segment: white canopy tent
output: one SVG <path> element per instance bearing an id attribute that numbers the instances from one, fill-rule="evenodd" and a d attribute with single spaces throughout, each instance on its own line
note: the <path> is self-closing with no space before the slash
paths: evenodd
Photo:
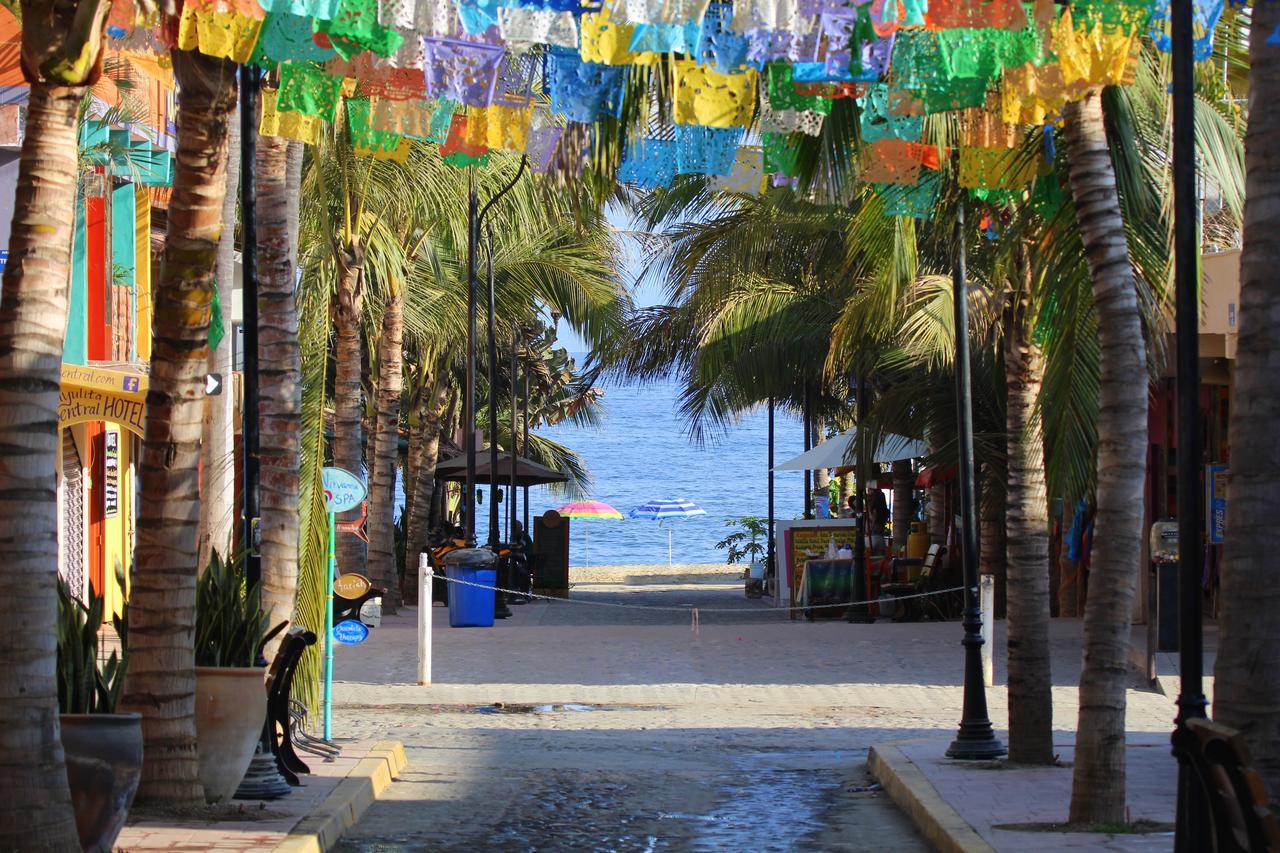
<path id="1" fill-rule="evenodd" d="M 856 427 L 838 435 L 787 461 L 775 466 L 774 471 L 800 471 L 842 467 L 852 464 L 855 450 Z M 927 455 L 928 449 L 925 443 L 890 433 L 875 450 L 869 462 L 887 463 Z"/>

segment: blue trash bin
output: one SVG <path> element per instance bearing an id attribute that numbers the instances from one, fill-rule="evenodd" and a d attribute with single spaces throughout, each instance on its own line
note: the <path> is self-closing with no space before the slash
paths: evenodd
<path id="1" fill-rule="evenodd" d="M 492 553 L 484 549 L 465 549 L 449 553 L 445 559 L 446 574 L 450 581 L 464 581 L 465 583 L 449 583 L 448 595 L 449 623 L 451 627 L 492 627 L 494 623 L 494 588 L 497 584 L 497 572 L 493 565 L 494 558 Z M 486 589 L 466 584 L 481 584 Z"/>

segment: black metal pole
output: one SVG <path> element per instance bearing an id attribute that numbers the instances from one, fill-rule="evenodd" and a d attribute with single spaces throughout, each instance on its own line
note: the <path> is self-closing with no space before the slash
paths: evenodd
<path id="1" fill-rule="evenodd" d="M 243 376 L 244 395 L 242 441 L 244 487 L 243 511 L 246 586 L 260 596 L 261 564 L 256 532 L 259 515 L 260 445 L 259 402 L 258 297 L 256 266 L 256 150 L 260 69 L 251 65 L 242 67 L 240 93 L 241 145 L 240 183 L 243 338 L 244 353 Z"/>
<path id="2" fill-rule="evenodd" d="M 855 537 L 855 553 L 851 602 L 866 600 L 866 556 L 868 521 L 865 495 L 866 487 L 866 477 L 864 425 L 866 417 L 867 385 L 859 356 L 859 366 L 856 387 L 856 429 L 855 436 L 856 456 L 854 470 L 854 505 L 855 515 L 858 520 Z M 871 622 L 868 604 L 850 605 L 845 619 L 849 622 Z"/>
<path id="3" fill-rule="evenodd" d="M 982 637 L 982 617 L 979 599 L 974 435 L 967 293 L 965 210 L 962 199 L 958 212 L 957 260 L 953 284 L 955 352 L 955 373 L 960 471 L 962 565 L 965 590 L 962 646 L 965 651 L 963 709 L 958 734 L 946 752 L 948 758 L 967 760 L 988 760 L 1004 755 L 1007 750 L 995 736 L 988 712 L 981 655 Z"/>
<path id="4" fill-rule="evenodd" d="M 806 380 L 803 391 L 802 416 L 804 433 L 803 442 L 803 451 L 808 452 L 812 446 L 812 408 L 811 393 L 809 384 Z M 804 519 L 814 519 L 813 504 L 812 474 L 807 467 L 804 471 Z"/>
<path id="5" fill-rule="evenodd" d="M 768 497 L 767 503 L 768 523 L 767 558 L 766 574 L 768 578 L 776 577 L 776 552 L 774 538 L 775 516 L 775 399 L 771 395 L 768 401 Z"/>
<path id="6" fill-rule="evenodd" d="M 522 419 L 522 441 L 520 447 L 521 455 L 527 454 L 529 429 L 529 421 L 528 416 L 530 388 L 529 383 L 529 377 L 526 371 L 523 382 Z M 526 532 L 531 536 L 529 512 L 529 488 L 527 484 L 523 489 L 523 525 Z"/>
<path id="7" fill-rule="evenodd" d="M 467 275 L 468 279 L 468 313 L 467 358 L 464 400 L 464 439 L 466 458 L 466 482 L 462 500 L 465 522 L 466 543 L 469 548 L 476 546 L 475 527 L 476 458 L 475 438 L 476 424 L 475 401 L 477 300 L 476 258 L 478 239 L 477 197 L 473 170 L 469 170 L 468 235 Z"/>
<path id="8" fill-rule="evenodd" d="M 509 544 L 516 545 L 513 533 L 517 515 L 516 495 L 517 491 L 517 460 L 520 452 L 517 443 L 517 388 L 516 379 L 518 367 L 517 359 L 518 337 L 518 328 L 513 324 L 510 370 L 510 381 L 511 389 L 510 399 L 511 409 L 510 448 L 510 482 L 507 531 Z"/>
<path id="9" fill-rule="evenodd" d="M 1203 556 L 1203 538 L 1201 470 L 1201 427 L 1199 405 L 1200 367 L 1199 363 L 1198 208 L 1195 161 L 1193 19 L 1192 0 L 1174 0 L 1171 5 L 1174 223 L 1174 248 L 1178 433 L 1177 483 L 1180 658 L 1180 689 L 1172 743 L 1180 765 L 1176 815 L 1175 849 L 1181 853 L 1209 849 L 1204 791 L 1195 776 L 1188 755 L 1196 738 L 1186 725 L 1192 718 L 1205 718 L 1207 702 L 1202 683 L 1201 575 Z"/>
<path id="10" fill-rule="evenodd" d="M 498 496 L 499 484 L 498 448 L 496 440 L 497 410 L 496 366 L 497 362 L 495 284 L 493 260 L 493 231 L 491 223 L 486 223 L 488 302 L 487 306 L 488 364 L 487 376 L 488 380 L 489 473 L 490 494 L 488 547 L 496 552 L 500 540 Z"/>

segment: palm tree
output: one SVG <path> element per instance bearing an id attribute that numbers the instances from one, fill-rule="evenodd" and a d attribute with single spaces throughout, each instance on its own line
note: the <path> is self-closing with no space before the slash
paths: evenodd
<path id="1" fill-rule="evenodd" d="M 403 291 L 398 276 L 387 283 L 389 292 L 382 306 L 381 332 L 377 342 L 377 388 L 375 400 L 375 429 L 370 471 L 369 522 L 368 526 L 370 574 L 374 583 L 388 589 L 382 605 L 384 613 L 396 613 L 400 597 L 400 587 L 396 565 L 393 521 L 394 513 L 394 490 L 399 440 L 400 413 L 403 382 Z"/>
<path id="2" fill-rule="evenodd" d="M 7 551 L 0 578 L 24 590 L 10 603 L 14 610 L 0 638 L 0 670 L 5 672 L 0 701 L 0 849 L 79 849 L 60 739 L 55 678 L 56 636 L 57 505 L 54 473 L 57 468 L 60 370 L 67 317 L 73 209 L 76 202 L 78 113 L 100 71 L 102 30 L 109 4 L 96 0 L 80 3 L 29 2 L 22 5 L 22 64 L 31 86 L 14 206 L 14 214 L 0 305 L 0 434 L 5 449 L 0 467 L 0 506 L 4 506 L 2 539 Z"/>
<path id="3" fill-rule="evenodd" d="M 234 63 L 176 49 L 171 53 L 179 86 L 177 146 L 174 183 L 162 273 L 154 294 L 153 347 L 146 426 L 141 461 L 135 574 L 130 598 L 129 669 L 121 701 L 122 708 L 142 713 L 145 756 L 139 800 L 177 804 L 203 803 L 196 751 L 193 629 L 198 551 L 198 480 L 203 388 L 208 356 L 208 336 L 225 186 L 227 126 L 236 98 Z"/>
<path id="4" fill-rule="evenodd" d="M 1250 116 L 1245 144 L 1246 180 L 1238 346 L 1230 434 L 1231 446 L 1249 454 L 1246 462 L 1232 466 L 1225 552 L 1221 575 L 1218 653 L 1215 666 L 1214 719 L 1239 730 L 1246 736 L 1254 762 L 1274 799 L 1280 791 L 1280 665 L 1275 652 L 1280 646 L 1280 606 L 1274 581 L 1274 555 L 1280 547 L 1274 525 L 1275 490 L 1280 467 L 1272 451 L 1278 401 L 1275 386 L 1274 354 L 1280 345 L 1277 339 L 1274 275 L 1277 264 L 1273 207 L 1280 185 L 1280 163 L 1277 159 L 1280 124 L 1265 106 L 1273 94 L 1280 94 L 1280 49 L 1269 40 L 1280 24 L 1280 9 L 1274 4 L 1256 4 L 1252 12 L 1249 80 Z"/>
<path id="5" fill-rule="evenodd" d="M 1084 620 L 1084 666 L 1082 672 L 1070 819 L 1073 823 L 1116 823 L 1125 821 L 1125 716 L 1130 622 L 1140 561 L 1146 462 L 1148 369 L 1142 318 L 1104 122 L 1101 91 L 1094 91 L 1067 107 L 1065 122 L 1071 190 L 1092 281 L 1100 354 L 1097 469 L 1096 516 L 1090 589 Z"/>
<path id="6" fill-rule="evenodd" d="M 287 170 L 287 141 L 277 137 L 260 137 L 256 150 L 258 247 L 259 369 L 259 425 L 262 604 L 272 624 L 293 620 L 298 586 L 299 508 L 299 474 L 301 439 L 301 364 L 298 338 L 299 322 L 294 290 Z M 280 643 L 274 641 L 267 649 L 268 659 Z"/>
<path id="7" fill-rule="evenodd" d="M 1048 556 L 1049 523 L 1042 440 L 1034 411 L 1043 383 L 1043 354 L 1032 338 L 1035 320 L 1032 314 L 1032 268 L 1025 245 L 1018 242 L 1005 316 L 1004 333 L 1007 433 L 1007 512 L 1006 517 L 1008 652 L 1009 756 L 1012 762 L 1047 765 L 1054 761 L 1052 719 L 1052 688 L 1049 653 L 1049 628 L 1050 610 Z"/>

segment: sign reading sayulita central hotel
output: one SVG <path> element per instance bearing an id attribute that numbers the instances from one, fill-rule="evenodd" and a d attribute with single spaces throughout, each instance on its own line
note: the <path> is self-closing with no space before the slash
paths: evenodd
<path id="1" fill-rule="evenodd" d="M 148 388 L 148 377 L 136 373 L 99 367 L 63 363 L 59 404 L 59 421 L 62 428 L 74 424 L 96 421 L 108 421 L 118 423 L 141 437 L 145 431 L 145 401 Z"/>

